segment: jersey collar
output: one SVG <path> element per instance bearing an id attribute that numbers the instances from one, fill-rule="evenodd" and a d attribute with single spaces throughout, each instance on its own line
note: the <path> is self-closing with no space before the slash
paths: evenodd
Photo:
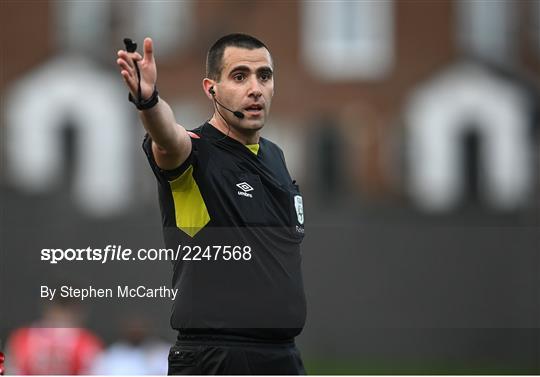
<path id="1" fill-rule="evenodd" d="M 255 158 L 260 157 L 261 153 L 261 143 L 249 145 L 245 145 L 221 132 L 221 131 L 208 122 L 206 122 L 201 129 L 201 133 L 202 137 L 208 137 L 216 142 L 225 144 L 240 150 L 244 153 L 246 153 Z"/>

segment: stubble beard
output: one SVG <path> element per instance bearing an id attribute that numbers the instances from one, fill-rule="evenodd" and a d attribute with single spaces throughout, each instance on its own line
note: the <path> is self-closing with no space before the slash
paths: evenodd
<path id="1" fill-rule="evenodd" d="M 244 120 L 238 119 L 234 119 L 234 121 L 230 120 L 226 120 L 229 122 L 231 128 L 233 128 L 236 132 L 246 136 L 253 136 L 263 128 L 265 123 L 265 119 L 264 118 L 261 122 L 257 122 L 257 124 L 253 125 L 243 125 L 242 122 L 246 121 Z"/>

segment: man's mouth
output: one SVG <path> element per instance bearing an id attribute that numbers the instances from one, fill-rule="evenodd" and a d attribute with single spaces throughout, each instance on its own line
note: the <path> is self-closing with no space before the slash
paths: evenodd
<path id="1" fill-rule="evenodd" d="M 259 115 L 261 112 L 263 108 L 263 106 L 262 105 L 254 104 L 245 108 L 244 110 L 250 114 L 255 115 Z"/>

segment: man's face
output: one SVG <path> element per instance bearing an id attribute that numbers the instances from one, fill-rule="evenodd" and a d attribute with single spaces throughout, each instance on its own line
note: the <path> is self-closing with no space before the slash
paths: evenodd
<path id="1" fill-rule="evenodd" d="M 227 47 L 223 55 L 221 76 L 217 86 L 216 97 L 218 101 L 234 111 L 238 110 L 244 113 L 244 119 L 239 119 L 230 112 L 218 107 L 220 112 L 230 125 L 240 132 L 247 132 L 260 130 L 264 125 L 269 112 L 274 89 L 272 61 L 268 50 L 264 48 L 250 50 L 236 47 Z"/>

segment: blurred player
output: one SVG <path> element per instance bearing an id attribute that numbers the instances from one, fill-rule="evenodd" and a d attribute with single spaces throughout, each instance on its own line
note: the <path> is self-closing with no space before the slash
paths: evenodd
<path id="1" fill-rule="evenodd" d="M 8 341 L 8 350 L 6 361 L 8 374 L 39 375 L 71 375 L 88 374 L 96 357 L 102 349 L 102 343 L 93 333 L 86 329 L 80 327 L 81 310 L 78 303 L 70 299 L 58 299 L 48 303 L 44 310 L 43 317 L 31 326 L 20 328 L 14 331 Z"/>
<path id="2" fill-rule="evenodd" d="M 92 374 L 101 375 L 165 375 L 167 372 L 167 362 L 166 358 L 169 350 L 170 345 L 156 338 L 153 338 L 149 332 L 150 324 L 143 318 L 133 314 L 127 314 L 122 317 L 122 322 L 119 326 L 121 329 L 121 338 L 109 346 L 98 358 L 95 362 L 92 368 Z"/>

